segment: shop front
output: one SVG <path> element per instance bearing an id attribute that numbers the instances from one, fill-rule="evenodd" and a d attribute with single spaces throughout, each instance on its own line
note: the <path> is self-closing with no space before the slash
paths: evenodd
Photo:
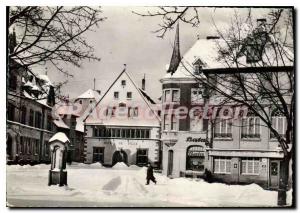
<path id="1" fill-rule="evenodd" d="M 208 156 L 206 149 L 207 149 L 208 141 L 206 137 L 206 134 L 185 132 L 181 132 L 178 135 L 177 140 L 168 140 L 165 136 L 162 141 L 163 145 L 163 174 L 168 176 L 172 178 L 181 177 L 201 177 L 204 173 L 205 169 L 210 167 Z"/>

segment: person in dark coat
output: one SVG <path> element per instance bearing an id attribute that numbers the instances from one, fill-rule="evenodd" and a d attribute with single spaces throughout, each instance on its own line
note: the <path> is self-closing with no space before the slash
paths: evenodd
<path id="1" fill-rule="evenodd" d="M 147 175 L 146 179 L 147 181 L 146 185 L 149 185 L 150 181 L 150 180 L 156 184 L 157 182 L 153 174 L 153 168 L 149 162 L 148 164 Z"/>

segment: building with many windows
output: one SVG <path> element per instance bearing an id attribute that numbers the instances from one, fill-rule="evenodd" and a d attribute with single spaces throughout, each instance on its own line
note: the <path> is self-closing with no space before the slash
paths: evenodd
<path id="1" fill-rule="evenodd" d="M 145 80 L 144 78 L 142 88 L 139 88 L 130 76 L 128 72 L 124 69 L 100 99 L 95 106 L 90 112 L 84 121 L 86 134 L 85 137 L 85 163 L 101 162 L 103 165 L 112 166 L 118 162 L 123 162 L 129 165 L 135 164 L 138 165 L 146 165 L 149 161 L 155 166 L 159 166 L 160 136 L 160 119 L 158 115 L 158 110 L 155 109 L 155 103 L 147 94 L 145 90 Z"/>
<path id="2" fill-rule="evenodd" d="M 15 61 L 11 61 L 9 65 L 14 68 L 8 70 L 7 105 L 7 116 L 6 129 L 7 127 L 6 142 L 7 147 L 6 150 L 8 163 L 28 163 L 49 162 L 50 158 L 48 146 L 48 142 L 52 135 L 56 131 L 52 121 L 52 110 L 55 100 L 54 88 L 48 77 L 45 75 L 34 75 L 29 71 Z"/>
<path id="3" fill-rule="evenodd" d="M 232 113 L 244 113 L 243 109 L 237 110 L 236 105 L 224 104 L 224 97 L 208 89 L 202 82 L 209 82 L 217 86 L 221 85 L 222 78 L 215 79 L 214 74 L 223 74 L 224 78 L 230 76 L 234 70 L 229 68 L 218 59 L 218 42 L 222 42 L 216 37 L 207 37 L 207 39 L 198 39 L 181 59 L 179 49 L 179 32 L 177 28 L 172 58 L 167 74 L 161 79 L 163 92 L 161 117 L 162 121 L 161 136 L 163 155 L 162 169 L 164 174 L 170 177 L 200 177 L 204 175 L 205 169 L 211 171 L 214 179 L 230 183 L 249 183 L 254 182 L 269 188 L 277 188 L 279 184 L 279 177 L 283 152 L 277 140 L 267 127 L 263 124 L 260 118 L 251 112 L 245 113 L 248 115 L 234 119 L 222 118 L 219 114 L 227 115 L 233 109 Z M 252 67 L 250 54 L 243 57 L 247 65 L 238 70 L 246 79 L 249 73 L 262 72 L 288 72 L 294 69 L 290 61 L 283 67 L 276 65 L 276 69 L 272 67 Z M 286 118 L 278 110 L 274 110 L 273 104 L 264 102 L 266 110 L 272 120 L 272 125 L 280 134 L 284 135 L 286 128 Z M 216 115 L 214 119 L 209 119 L 204 116 L 205 106 L 209 106 L 209 112 Z M 222 104 L 223 109 L 217 109 Z"/>

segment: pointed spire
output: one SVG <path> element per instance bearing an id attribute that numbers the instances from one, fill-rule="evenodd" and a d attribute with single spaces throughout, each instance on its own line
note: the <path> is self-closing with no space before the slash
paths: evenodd
<path id="1" fill-rule="evenodd" d="M 171 73 L 172 76 L 175 71 L 176 71 L 178 66 L 179 66 L 181 59 L 180 53 L 179 38 L 179 24 L 178 22 L 177 26 L 175 38 L 174 43 L 173 51 L 169 67 L 167 73 Z"/>

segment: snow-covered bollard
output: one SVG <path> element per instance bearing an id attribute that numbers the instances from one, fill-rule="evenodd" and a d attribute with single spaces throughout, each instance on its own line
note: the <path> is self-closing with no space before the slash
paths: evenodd
<path id="1" fill-rule="evenodd" d="M 49 141 L 49 143 L 51 155 L 51 168 L 49 171 L 49 176 L 48 185 L 55 185 L 59 184 L 59 186 L 67 185 L 67 180 L 66 161 L 68 145 L 70 142 L 68 138 L 64 133 L 60 132 L 57 132 Z"/>

